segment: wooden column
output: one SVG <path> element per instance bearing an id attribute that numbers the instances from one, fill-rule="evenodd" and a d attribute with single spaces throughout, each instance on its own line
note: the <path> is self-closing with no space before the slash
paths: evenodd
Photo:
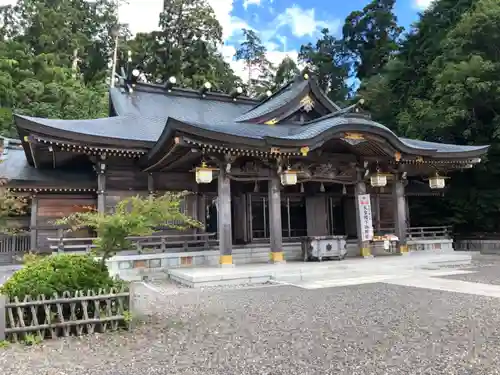
<path id="1" fill-rule="evenodd" d="M 281 263 L 285 262 L 283 250 L 282 229 L 281 210 L 280 179 L 277 173 L 274 171 L 268 183 L 269 216 L 270 242 L 270 261 L 273 263 Z"/>
<path id="2" fill-rule="evenodd" d="M 147 185 L 148 187 L 148 192 L 150 196 L 153 196 L 155 192 L 155 188 L 154 177 L 152 173 L 148 173 Z"/>
<path id="3" fill-rule="evenodd" d="M 362 224 L 360 212 L 359 196 L 367 193 L 366 185 L 363 179 L 363 173 L 360 171 L 358 171 L 357 176 L 357 181 L 355 187 L 355 203 L 356 221 L 356 225 L 358 242 L 358 246 L 360 250 L 360 255 L 366 258 L 372 258 L 371 252 L 370 245 L 369 241 L 362 241 Z"/>
<path id="4" fill-rule="evenodd" d="M 219 247 L 220 251 L 220 264 L 222 267 L 233 266 L 232 255 L 232 244 L 231 211 L 231 193 L 230 180 L 228 177 L 224 166 L 222 166 L 219 171 L 218 184 L 218 200 L 217 198 L 218 210 L 217 214 L 218 222 Z"/>
<path id="5" fill-rule="evenodd" d="M 31 206 L 30 229 L 30 249 L 33 250 L 37 250 L 37 245 L 38 231 L 37 227 L 38 207 L 38 197 L 34 194 L 31 199 Z"/>
<path id="6" fill-rule="evenodd" d="M 98 193 L 97 202 L 97 208 L 99 213 L 106 213 L 106 175 L 105 171 L 106 165 L 103 163 L 97 163 L 97 195 Z"/>
<path id="7" fill-rule="evenodd" d="M 374 206 L 374 210 L 375 214 L 374 213 L 375 219 L 375 230 L 378 232 L 380 232 L 381 228 L 381 219 L 380 200 L 380 193 L 376 193 L 374 196 L 374 198 L 373 202 L 375 207 Z"/>
<path id="8" fill-rule="evenodd" d="M 314 196 L 306 196 L 306 209 L 307 231 L 307 236 L 324 236 L 328 235 L 328 221 L 327 198 L 323 195 L 318 195 Z"/>
<path id="9" fill-rule="evenodd" d="M 235 229 L 234 227 L 234 237 L 235 243 L 239 244 L 246 243 L 247 233 L 246 235 L 247 229 L 247 218 L 246 220 L 247 215 L 246 194 L 241 193 L 236 196 L 233 196 L 234 202 L 233 200 L 234 217 L 239 219 L 234 222 Z"/>
<path id="10" fill-rule="evenodd" d="M 403 182 L 400 175 L 396 173 L 394 182 L 392 188 L 393 201 L 394 207 L 394 213 L 395 233 L 399 240 L 399 252 L 402 254 L 407 254 L 408 250 L 406 238 L 407 234 L 407 203 L 405 197 L 404 191 L 405 191 Z"/>

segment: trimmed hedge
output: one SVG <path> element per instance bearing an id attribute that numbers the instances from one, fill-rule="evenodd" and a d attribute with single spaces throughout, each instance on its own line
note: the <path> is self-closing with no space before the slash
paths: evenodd
<path id="1" fill-rule="evenodd" d="M 30 257 L 26 259 L 26 263 L 22 269 L 15 272 L 0 288 L 0 293 L 12 297 L 23 298 L 28 295 L 35 298 L 42 294 L 48 297 L 56 293 L 60 296 L 64 291 L 74 292 L 78 291 L 97 290 L 101 288 L 107 289 L 120 286 L 120 281 L 110 277 L 107 267 L 103 267 L 101 263 L 89 255 L 61 254 L 45 257 Z"/>

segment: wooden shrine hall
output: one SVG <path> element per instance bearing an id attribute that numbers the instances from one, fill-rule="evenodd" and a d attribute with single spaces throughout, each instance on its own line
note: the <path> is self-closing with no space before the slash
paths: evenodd
<path id="1" fill-rule="evenodd" d="M 406 235 L 411 216 L 407 198 L 413 194 L 430 195 L 442 192 L 449 171 L 473 167 L 487 151 L 488 146 L 461 146 L 401 138 L 385 126 L 371 120 L 369 114 L 363 111 L 362 102 L 343 108 L 332 102 L 306 72 L 274 93 L 260 100 L 245 97 L 240 87 L 230 94 L 212 92 L 209 81 L 199 90 L 177 88 L 174 76 L 165 84 L 152 84 L 137 81 L 140 72 L 134 69 L 129 77 L 121 77 L 115 87 L 110 87 L 110 117 L 90 120 L 65 120 L 14 116 L 20 140 L 5 141 L 0 175 L 9 180 L 9 189 L 31 197 L 31 248 L 43 249 L 47 244 L 45 240 L 56 232 L 46 223 L 93 204 L 101 212 L 109 211 L 123 197 L 169 191 L 189 191 L 183 206 L 187 213 L 205 224 L 205 231 L 217 233 L 221 265 L 233 264 L 233 246 L 254 243 L 267 244 L 271 262 L 284 261 L 283 244 L 307 236 L 343 235 L 356 240 L 358 255 L 369 256 L 371 238 L 389 227 L 399 239 L 399 252 L 407 252 Z M 361 203 L 369 197 L 370 212 L 364 212 Z"/>

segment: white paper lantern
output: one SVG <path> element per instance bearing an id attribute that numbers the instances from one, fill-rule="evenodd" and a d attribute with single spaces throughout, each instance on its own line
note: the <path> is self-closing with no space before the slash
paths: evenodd
<path id="1" fill-rule="evenodd" d="M 294 185 L 296 185 L 298 180 L 297 178 L 297 174 L 295 171 L 287 170 L 281 173 L 281 184 L 285 186 Z"/>
<path id="2" fill-rule="evenodd" d="M 196 182 L 199 184 L 207 184 L 212 182 L 213 180 L 213 168 L 211 168 L 207 167 L 206 163 L 204 161 L 201 166 L 202 167 L 197 167 L 195 173 Z"/>
<path id="3" fill-rule="evenodd" d="M 443 189 L 445 186 L 445 178 L 440 176 L 429 177 L 429 185 L 431 189 Z"/>
<path id="4" fill-rule="evenodd" d="M 383 187 L 387 185 L 387 176 L 382 174 L 377 173 L 370 176 L 370 180 L 371 186 L 376 187 Z"/>

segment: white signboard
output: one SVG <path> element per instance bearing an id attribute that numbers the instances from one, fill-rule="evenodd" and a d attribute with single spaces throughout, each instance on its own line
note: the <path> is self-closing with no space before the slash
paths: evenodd
<path id="1" fill-rule="evenodd" d="M 358 195 L 358 203 L 360 219 L 361 227 L 361 241 L 369 241 L 373 239 L 373 228 L 372 217 L 371 200 L 369 194 Z"/>

